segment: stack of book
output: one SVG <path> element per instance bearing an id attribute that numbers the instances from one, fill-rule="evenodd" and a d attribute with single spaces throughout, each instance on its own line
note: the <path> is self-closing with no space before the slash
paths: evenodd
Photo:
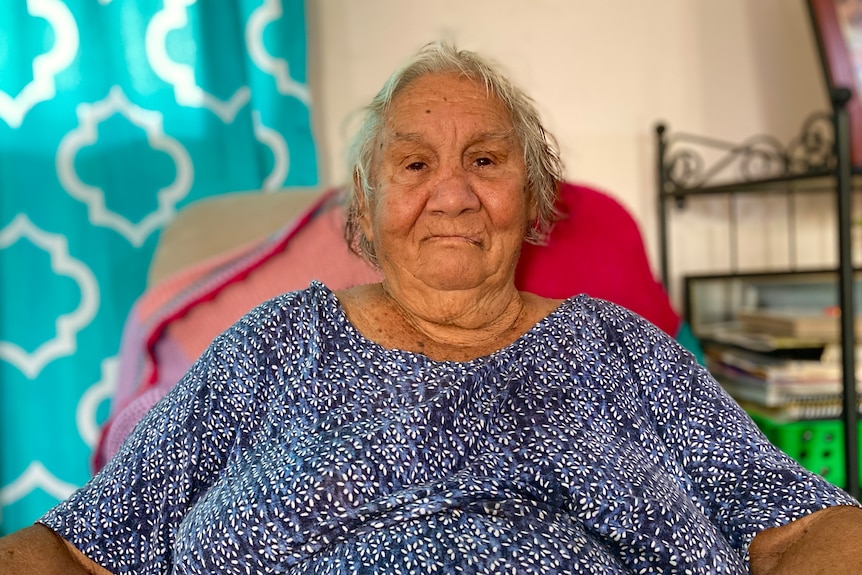
<path id="1" fill-rule="evenodd" d="M 840 337 L 840 312 L 834 308 L 819 310 L 768 309 L 745 309 L 738 312 L 737 319 L 742 331 L 770 335 L 792 339 L 810 341 L 833 342 L 838 341 Z M 855 322 L 856 333 L 862 333 L 862 317 L 856 317 Z"/>
<path id="2" fill-rule="evenodd" d="M 838 317 L 831 309 L 822 312 L 758 309 L 740 311 L 734 326 L 715 326 L 701 335 L 708 369 L 729 393 L 748 411 L 777 422 L 836 418 L 842 416 L 843 378 L 840 354 Z M 862 394 L 862 378 L 857 367 L 856 387 Z M 862 318 L 856 322 L 858 333 L 862 336 Z"/>

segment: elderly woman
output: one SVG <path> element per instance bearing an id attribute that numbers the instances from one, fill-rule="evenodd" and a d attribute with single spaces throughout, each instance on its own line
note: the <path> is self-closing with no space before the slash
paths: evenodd
<path id="1" fill-rule="evenodd" d="M 384 282 L 333 293 L 320 283 L 264 303 L 218 337 L 171 393 L 146 416 L 118 455 L 87 485 L 32 526 L 5 539 L 0 548 L 1 573 L 150 573 L 743 573 L 804 573 L 806 564 L 830 573 L 858 572 L 862 514 L 852 497 L 799 466 L 772 446 L 693 358 L 652 324 L 616 305 L 582 296 L 558 302 L 515 290 L 513 276 L 523 240 L 540 241 L 554 219 L 555 186 L 561 175 L 556 153 L 529 99 L 477 55 L 436 44 L 424 48 L 409 65 L 396 73 L 372 102 L 355 148 L 354 191 L 346 233 L 359 251 L 382 269 Z"/>

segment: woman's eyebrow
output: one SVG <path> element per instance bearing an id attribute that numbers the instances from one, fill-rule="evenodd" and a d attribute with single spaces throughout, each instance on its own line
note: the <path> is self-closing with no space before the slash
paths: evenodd
<path id="1" fill-rule="evenodd" d="M 479 134 L 477 134 L 476 139 L 479 140 L 507 140 L 512 138 L 514 134 L 514 130 L 508 128 L 507 130 L 483 132 Z"/>
<path id="2" fill-rule="evenodd" d="M 392 141 L 401 142 L 419 142 L 424 139 L 420 133 L 414 132 L 390 132 L 389 137 Z"/>
<path id="3" fill-rule="evenodd" d="M 477 142 L 488 141 L 497 141 L 512 140 L 515 130 L 510 129 L 506 130 L 481 132 L 473 136 L 470 140 L 471 145 Z M 417 132 L 391 132 L 388 137 L 393 142 L 401 142 L 418 143 L 426 141 L 425 135 Z"/>

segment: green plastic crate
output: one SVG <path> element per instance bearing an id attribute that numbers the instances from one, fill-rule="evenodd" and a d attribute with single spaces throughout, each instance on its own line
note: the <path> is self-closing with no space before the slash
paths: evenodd
<path id="1" fill-rule="evenodd" d="M 846 488 L 846 475 L 844 457 L 844 448 L 843 421 L 836 419 L 787 422 L 777 422 L 756 414 L 750 414 L 754 421 L 771 442 L 806 468 L 818 474 L 839 487 Z M 861 421 L 857 433 L 862 429 Z"/>

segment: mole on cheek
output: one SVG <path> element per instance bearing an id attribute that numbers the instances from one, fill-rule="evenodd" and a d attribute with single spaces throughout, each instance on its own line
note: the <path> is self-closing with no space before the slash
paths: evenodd
<path id="1" fill-rule="evenodd" d="M 426 114 L 430 114 L 431 112 L 431 110 L 430 109 L 426 109 Z"/>

